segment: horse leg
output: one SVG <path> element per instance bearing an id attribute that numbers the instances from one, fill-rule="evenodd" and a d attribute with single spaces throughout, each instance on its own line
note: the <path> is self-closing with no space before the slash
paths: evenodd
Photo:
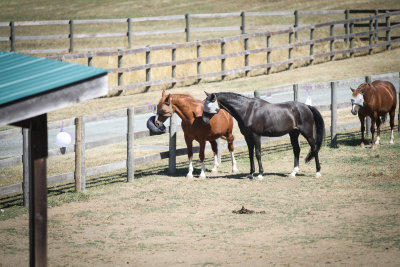
<path id="1" fill-rule="evenodd" d="M 239 172 L 235 158 L 234 153 L 234 149 L 233 142 L 234 138 L 231 132 L 226 136 L 228 145 L 228 150 L 229 150 L 231 154 L 232 166 L 232 172 L 235 173 Z"/>
<path id="2" fill-rule="evenodd" d="M 263 178 L 263 168 L 261 158 L 261 138 L 259 135 L 253 134 L 253 139 L 255 144 L 255 148 L 256 156 L 258 162 L 259 168 L 259 174 L 256 179 L 258 180 L 262 180 Z"/>
<path id="3" fill-rule="evenodd" d="M 299 172 L 299 158 L 300 152 L 299 139 L 299 132 L 297 131 L 293 131 L 289 133 L 292 146 L 294 154 L 294 168 L 292 172 L 289 176 L 291 178 L 295 178 L 297 172 Z"/>
<path id="4" fill-rule="evenodd" d="M 375 149 L 375 144 L 374 140 L 375 132 L 375 126 L 377 119 L 377 113 L 374 113 L 374 115 L 371 119 L 371 129 L 370 127 L 371 133 L 371 149 Z"/>
<path id="5" fill-rule="evenodd" d="M 377 145 L 379 145 L 380 138 L 380 134 L 381 120 L 379 116 L 378 117 L 376 121 L 377 131 L 377 135 L 375 143 Z"/>
<path id="6" fill-rule="evenodd" d="M 390 121 L 391 135 L 389 144 L 394 144 L 394 123 L 395 113 L 395 109 L 393 109 L 390 113 Z"/>
<path id="7" fill-rule="evenodd" d="M 193 162 L 192 157 L 193 159 L 192 144 L 193 140 L 188 137 L 185 134 L 185 140 L 187 147 L 188 153 L 189 165 L 188 172 L 186 176 L 186 178 L 191 179 L 193 178 Z"/>
<path id="8" fill-rule="evenodd" d="M 315 140 L 313 136 L 313 130 L 311 130 L 311 132 L 306 134 L 302 132 L 303 136 L 305 137 L 311 148 L 310 154 L 311 152 L 315 159 L 316 169 L 316 173 L 315 177 L 320 179 L 321 175 L 320 171 L 321 169 L 321 165 L 320 165 L 318 153 L 316 147 Z"/>
<path id="9" fill-rule="evenodd" d="M 216 140 L 212 141 L 209 141 L 211 145 L 212 149 L 214 153 L 214 165 L 211 172 L 213 173 L 217 173 L 217 167 L 219 166 L 218 157 L 218 145 L 216 141 Z"/>
<path id="10" fill-rule="evenodd" d="M 205 157 L 204 150 L 205 152 L 205 141 L 201 141 L 199 142 L 200 144 L 200 148 L 199 157 L 202 164 L 202 167 L 201 172 L 199 177 L 200 179 L 204 179 L 206 178 L 205 171 L 206 170 L 204 161 Z"/>
<path id="11" fill-rule="evenodd" d="M 359 112 L 358 115 L 360 120 L 361 126 L 361 147 L 364 148 L 365 148 L 365 143 L 364 145 L 365 140 L 364 140 L 365 124 L 365 116 L 361 115 L 360 114 Z"/>
<path id="12" fill-rule="evenodd" d="M 254 144 L 253 139 L 249 136 L 245 136 L 246 144 L 247 142 L 249 156 L 250 164 L 250 172 L 247 178 L 252 179 L 253 179 L 253 173 L 255 172 L 254 159 Z"/>

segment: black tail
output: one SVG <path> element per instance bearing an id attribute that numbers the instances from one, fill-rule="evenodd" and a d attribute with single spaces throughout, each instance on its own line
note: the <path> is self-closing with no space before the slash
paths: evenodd
<path id="1" fill-rule="evenodd" d="M 312 106 L 308 106 L 308 107 L 311 111 L 313 113 L 315 128 L 315 135 L 316 147 L 311 149 L 307 156 L 305 160 L 306 163 L 310 161 L 314 157 L 316 153 L 318 153 L 321 147 L 323 140 L 325 136 L 325 126 L 324 121 L 320 113 L 316 108 Z"/>

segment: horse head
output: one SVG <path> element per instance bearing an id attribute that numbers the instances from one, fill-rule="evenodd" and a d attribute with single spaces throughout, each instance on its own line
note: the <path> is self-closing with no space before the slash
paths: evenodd
<path id="1" fill-rule="evenodd" d="M 172 116 L 173 112 L 173 110 L 171 102 L 171 98 L 170 94 L 166 95 L 165 90 L 163 90 L 161 99 L 160 100 L 157 106 L 157 117 L 155 121 L 156 125 L 159 127 L 161 127 L 166 120 L 168 118 Z"/>
<path id="2" fill-rule="evenodd" d="M 364 104 L 364 100 L 363 91 L 365 87 L 363 86 L 366 84 L 362 84 L 356 89 L 354 89 L 350 87 L 351 92 L 352 90 L 352 95 L 351 99 L 352 107 L 351 113 L 354 115 L 357 115 L 358 111 Z"/>
<path id="3" fill-rule="evenodd" d="M 219 112 L 220 108 L 218 103 L 216 94 L 214 93 L 208 94 L 210 93 L 205 92 L 205 93 L 207 96 L 203 105 L 203 117 L 202 115 L 203 121 L 204 123 L 209 124 L 209 120 L 216 114 Z"/>

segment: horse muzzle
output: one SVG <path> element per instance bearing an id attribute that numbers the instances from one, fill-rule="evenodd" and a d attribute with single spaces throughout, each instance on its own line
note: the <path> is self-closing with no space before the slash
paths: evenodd
<path id="1" fill-rule="evenodd" d="M 351 112 L 353 115 L 357 115 L 358 114 L 359 106 L 355 105 L 353 105 L 352 108 Z"/>

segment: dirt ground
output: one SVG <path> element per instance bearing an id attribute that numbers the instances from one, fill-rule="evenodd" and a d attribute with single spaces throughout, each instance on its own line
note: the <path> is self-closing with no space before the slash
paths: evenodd
<path id="1" fill-rule="evenodd" d="M 126 173 L 115 173 L 91 180 L 86 194 L 66 193 L 58 194 L 66 185 L 50 189 L 48 216 L 48 266 L 266 266 L 270 265 L 289 266 L 364 266 L 400 266 L 400 169 L 398 165 L 399 142 L 392 146 L 387 145 L 388 135 L 386 131 L 380 147 L 375 150 L 358 148 L 357 133 L 342 136 L 339 140 L 339 148 L 333 149 L 326 145 L 321 149 L 322 178 L 316 180 L 314 162 L 300 165 L 300 174 L 294 180 L 287 177 L 292 168 L 293 156 L 286 141 L 263 145 L 264 181 L 246 180 L 248 165 L 247 151 L 242 148 L 236 151 L 240 174 L 230 174 L 230 157 L 224 152 L 222 164 L 217 175 L 210 176 L 212 161 L 209 154 L 207 165 L 209 177 L 204 180 L 183 178 L 188 170 L 185 157 L 180 157 L 176 176 L 167 176 L 168 161 L 164 161 L 138 169 L 134 183 L 124 183 Z M 28 214 L 0 221 L 0 266 L 27 266 L 29 257 Z M 109 181 L 104 185 L 94 186 L 96 179 Z M 242 207 L 255 212 L 250 214 L 239 214 Z M 308 151 L 307 145 L 302 145 L 302 159 Z M 195 176 L 199 175 L 200 164 L 195 164 Z M 1 212 L 3 217 L 10 211 L 6 209 Z M 396 134 L 395 140 L 400 140 L 400 134 Z"/>

